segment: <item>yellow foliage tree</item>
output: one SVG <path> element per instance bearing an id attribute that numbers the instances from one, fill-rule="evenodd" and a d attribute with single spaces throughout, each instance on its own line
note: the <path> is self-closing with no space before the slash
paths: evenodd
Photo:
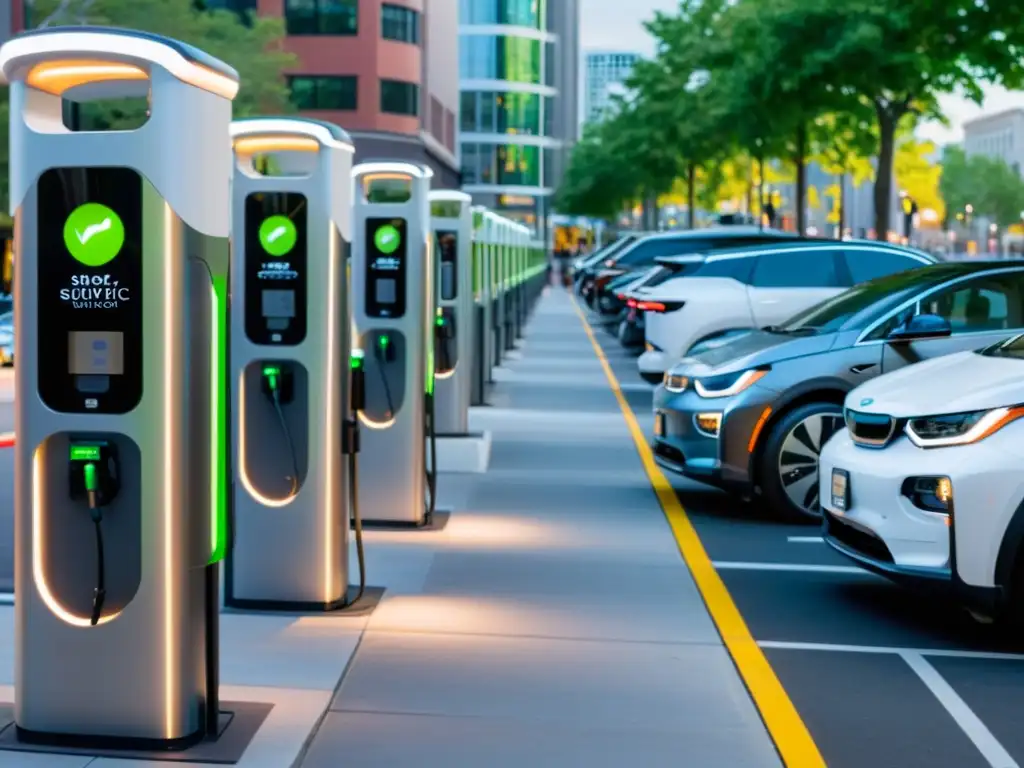
<path id="1" fill-rule="evenodd" d="M 810 185 L 807 190 L 807 204 L 810 210 L 819 210 L 822 204 L 820 195 L 816 186 Z"/>
<path id="2" fill-rule="evenodd" d="M 917 204 L 919 211 L 923 212 L 930 209 L 935 212 L 937 222 L 945 219 L 945 206 L 939 190 L 939 186 L 942 170 L 940 165 L 935 161 L 936 147 L 932 141 L 920 141 L 910 136 L 899 143 L 895 156 L 894 167 L 896 181 L 899 189 L 906 192 Z"/>

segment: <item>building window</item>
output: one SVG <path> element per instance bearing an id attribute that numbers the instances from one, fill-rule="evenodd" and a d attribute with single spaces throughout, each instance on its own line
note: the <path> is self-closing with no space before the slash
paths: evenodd
<path id="1" fill-rule="evenodd" d="M 518 134 L 525 135 L 541 135 L 541 109 L 542 97 L 536 94 L 517 92 L 471 92 L 463 91 L 461 95 L 461 120 L 462 130 L 469 132 Z"/>
<path id="2" fill-rule="evenodd" d="M 353 76 L 311 76 L 303 75 L 288 77 L 292 103 L 300 110 L 341 110 L 350 111 L 357 109 L 357 78 Z"/>
<path id="3" fill-rule="evenodd" d="M 381 112 L 400 115 L 419 116 L 419 86 L 413 83 L 390 80 L 381 80 Z"/>
<path id="4" fill-rule="evenodd" d="M 382 5 L 382 38 L 416 45 L 420 44 L 420 14 L 414 10 L 400 6 L 386 4 Z"/>
<path id="5" fill-rule="evenodd" d="M 541 186 L 540 151 L 537 147 L 510 144 L 504 145 L 464 143 L 462 147 L 463 182 L 467 184 L 487 184 L 533 186 Z"/>
<path id="6" fill-rule="evenodd" d="M 460 39 L 460 76 L 466 79 L 488 79 L 537 84 L 541 83 L 541 45 L 539 41 L 518 37 L 482 35 L 462 35 Z"/>
<path id="7" fill-rule="evenodd" d="M 249 20 L 250 14 L 255 15 L 257 8 L 257 0 L 194 0 L 194 6 L 199 10 L 209 11 L 210 10 L 226 10 L 231 11 L 239 15 L 245 21 Z"/>
<path id="8" fill-rule="evenodd" d="M 358 30 L 358 0 L 285 0 L 285 20 L 287 33 L 293 35 L 356 35 Z"/>
<path id="9" fill-rule="evenodd" d="M 479 25 L 498 24 L 530 27 L 536 29 L 544 29 L 543 4 L 537 0 L 460 0 L 460 22 L 464 24 Z M 565 0 L 548 0 L 555 2 L 562 2 Z"/>

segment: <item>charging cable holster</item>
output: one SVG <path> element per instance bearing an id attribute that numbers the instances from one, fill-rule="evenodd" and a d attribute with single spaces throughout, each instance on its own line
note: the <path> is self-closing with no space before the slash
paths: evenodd
<path id="1" fill-rule="evenodd" d="M 294 397 L 294 378 L 292 370 L 286 366 L 278 364 L 267 364 L 262 367 L 261 390 L 270 400 L 276 399 L 279 404 L 286 404 L 291 402 Z"/>
<path id="2" fill-rule="evenodd" d="M 377 360 L 383 363 L 393 363 L 397 358 L 397 352 L 394 344 L 387 335 L 382 335 L 377 337 L 377 341 L 374 346 L 375 350 L 375 356 Z"/>
<path id="3" fill-rule="evenodd" d="M 90 506 L 105 507 L 116 497 L 120 487 L 116 449 L 114 445 L 106 441 L 83 438 L 70 440 L 69 455 L 69 493 L 72 499 L 90 502 L 90 490 L 94 497 Z M 86 472 L 94 473 L 94 488 L 87 487 Z M 87 471 L 87 465 L 91 465 L 93 469 Z"/>
<path id="4" fill-rule="evenodd" d="M 342 452 L 346 455 L 358 453 L 360 449 L 360 431 L 355 414 L 365 409 L 366 401 L 366 389 L 364 355 L 363 349 L 354 349 L 350 361 L 351 380 L 350 385 L 351 409 L 354 418 L 346 418 L 343 425 L 342 438 Z"/>

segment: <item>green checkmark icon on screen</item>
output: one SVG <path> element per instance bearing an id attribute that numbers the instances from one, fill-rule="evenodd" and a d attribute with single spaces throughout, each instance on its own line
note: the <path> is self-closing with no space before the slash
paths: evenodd
<path id="1" fill-rule="evenodd" d="M 297 241 L 297 230 L 294 223 L 288 217 L 281 215 L 273 215 L 263 221 L 259 229 L 259 240 L 264 250 L 270 255 L 276 257 L 284 256 L 293 249 Z"/>
<path id="2" fill-rule="evenodd" d="M 85 266 L 98 267 L 108 263 L 117 256 L 124 244 L 125 234 L 123 223 L 117 214 L 109 207 L 96 203 L 86 203 L 77 207 L 68 217 L 64 225 L 63 236 L 66 248 L 73 258 Z"/>
<path id="3" fill-rule="evenodd" d="M 395 252 L 399 247 L 401 240 L 399 231 L 393 225 L 385 225 L 376 230 L 374 237 L 375 247 L 382 253 L 389 255 Z"/>

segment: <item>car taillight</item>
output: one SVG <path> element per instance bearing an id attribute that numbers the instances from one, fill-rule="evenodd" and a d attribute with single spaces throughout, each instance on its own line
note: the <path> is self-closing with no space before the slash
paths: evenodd
<path id="1" fill-rule="evenodd" d="M 623 300 L 625 300 L 625 294 L 621 293 L 617 293 L 616 296 L 620 301 Z"/>
<path id="2" fill-rule="evenodd" d="M 643 311 L 647 311 L 657 313 L 675 312 L 684 306 L 684 302 L 668 302 L 646 301 L 641 301 L 636 303 L 636 308 Z"/>
<path id="3" fill-rule="evenodd" d="M 638 303 L 636 299 L 630 298 L 631 299 L 627 299 L 627 306 L 630 308 L 637 308 Z"/>

